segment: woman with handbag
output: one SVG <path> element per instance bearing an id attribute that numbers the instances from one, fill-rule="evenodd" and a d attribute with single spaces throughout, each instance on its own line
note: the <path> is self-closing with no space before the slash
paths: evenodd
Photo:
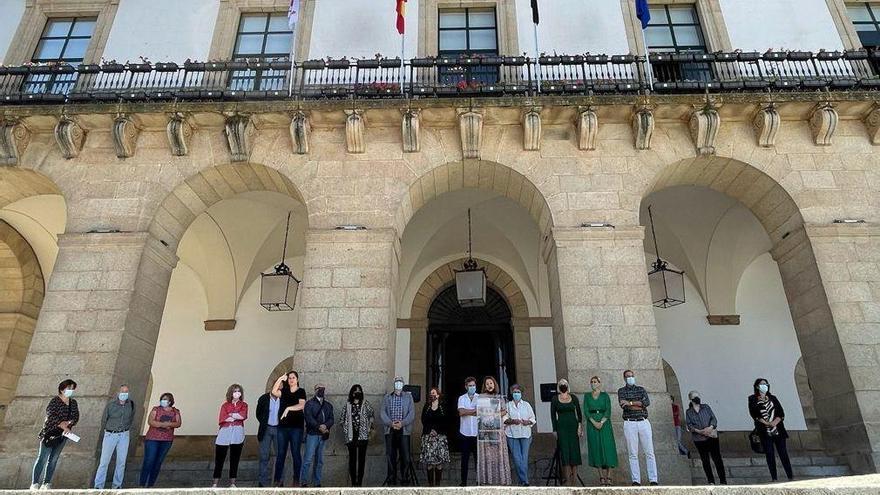
<path id="1" fill-rule="evenodd" d="M 52 478 L 57 465 L 58 459 L 66 441 L 65 435 L 70 433 L 72 428 L 79 420 L 78 402 L 72 398 L 77 387 L 76 382 L 70 379 L 66 379 L 59 384 L 57 388 L 58 394 L 49 401 L 46 410 L 46 417 L 42 428 L 39 433 L 40 442 L 39 453 L 33 468 L 31 490 L 41 489 L 46 490 L 51 489 Z"/>
<path id="2" fill-rule="evenodd" d="M 748 403 L 750 416 L 754 419 L 755 427 L 754 433 L 759 437 L 765 454 L 772 481 L 777 481 L 777 471 L 774 450 L 777 451 L 788 479 L 793 479 L 792 469 L 786 446 L 787 432 L 784 426 L 784 410 L 778 399 L 769 392 L 769 382 L 765 379 L 759 378 L 753 383 L 754 394 L 749 396 Z"/>
<path id="3" fill-rule="evenodd" d="M 420 462 L 426 467 L 427 473 L 428 486 L 439 486 L 442 479 L 442 471 L 445 465 L 451 462 L 446 426 L 448 421 L 441 403 L 441 394 L 439 388 L 433 387 L 429 390 L 428 398 L 422 412 L 421 419 L 423 427 L 422 442 L 422 449 L 420 455 Z"/>
<path id="4" fill-rule="evenodd" d="M 361 384 L 356 384 L 351 387 L 348 396 L 348 400 L 344 406 L 342 418 L 342 428 L 345 442 L 349 453 L 348 466 L 351 486 L 356 487 L 362 486 L 363 482 L 367 446 L 374 421 L 374 412 L 370 402 L 365 399 Z"/>
<path id="5" fill-rule="evenodd" d="M 715 481 L 710 462 L 710 456 L 715 465 L 719 480 L 722 485 L 727 485 L 726 475 L 720 450 L 720 445 L 717 427 L 717 420 L 712 410 L 708 404 L 703 404 L 699 392 L 691 391 L 688 395 L 690 403 L 686 413 L 686 423 L 687 429 L 692 435 L 692 439 L 699 453 L 703 467 L 708 483 L 714 485 Z"/>

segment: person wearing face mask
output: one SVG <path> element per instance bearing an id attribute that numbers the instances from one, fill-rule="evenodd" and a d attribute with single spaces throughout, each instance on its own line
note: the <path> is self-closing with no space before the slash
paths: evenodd
<path id="1" fill-rule="evenodd" d="M 469 466 L 469 461 L 472 453 L 476 459 L 477 437 L 478 429 L 477 406 L 478 397 L 475 377 L 466 377 L 464 384 L 466 392 L 460 396 L 457 402 L 457 407 L 460 418 L 460 427 L 459 432 L 460 436 L 461 456 L 461 477 L 460 486 L 467 486 Z"/>
<path id="2" fill-rule="evenodd" d="M 428 486 L 439 486 L 442 476 L 443 467 L 450 462 L 449 446 L 446 431 L 446 416 L 441 401 L 441 395 L 438 387 L 432 387 L 428 394 L 428 399 L 422 411 L 421 418 L 423 429 L 420 463 L 426 467 L 427 473 Z"/>
<path id="3" fill-rule="evenodd" d="M 215 461 L 213 473 L 213 483 L 212 487 L 216 488 L 221 477 L 227 453 L 230 453 L 229 479 L 231 488 L 235 488 L 239 463 L 245 437 L 244 430 L 244 422 L 248 416 L 248 406 L 243 397 L 243 388 L 238 384 L 233 384 L 228 387 L 226 394 L 226 399 L 220 408 L 218 421 L 219 429 L 215 442 Z"/>
<path id="4" fill-rule="evenodd" d="M 504 419 L 506 440 L 516 474 L 521 486 L 529 486 L 528 471 L 529 448 L 531 443 L 532 429 L 536 422 L 536 417 L 531 405 L 523 397 L 523 390 L 520 385 L 515 384 L 510 387 L 512 399 L 507 405 L 506 414 Z"/>
<path id="5" fill-rule="evenodd" d="M 749 412 L 754 421 L 755 431 L 761 439 L 772 481 L 777 481 L 777 470 L 774 451 L 777 451 L 788 479 L 793 480 L 792 468 L 787 450 L 786 440 L 788 436 L 784 424 L 785 411 L 778 399 L 770 393 L 769 383 L 766 379 L 758 378 L 753 385 L 754 394 L 748 397 Z"/>
<path id="6" fill-rule="evenodd" d="M 165 457 L 170 449 L 174 438 L 174 429 L 180 427 L 182 423 L 179 409 L 174 407 L 174 395 L 167 392 L 160 395 L 159 405 L 151 410 L 147 417 L 149 428 L 144 438 L 144 450 L 143 461 L 140 473 L 139 486 L 143 488 L 153 487 L 156 482 L 160 469 Z"/>
<path id="7" fill-rule="evenodd" d="M 52 478 L 60 455 L 67 439 L 64 435 L 70 433 L 72 428 L 79 420 L 78 402 L 72 398 L 77 387 L 77 383 L 69 378 L 58 384 L 57 395 L 50 400 L 46 408 L 46 415 L 43 426 L 38 435 L 41 440 L 38 456 L 33 467 L 31 490 L 39 489 L 46 490 L 51 489 Z"/>
<path id="8" fill-rule="evenodd" d="M 597 375 L 590 378 L 591 392 L 584 395 L 584 415 L 588 421 L 587 430 L 588 461 L 589 465 L 598 469 L 600 485 L 605 486 L 611 486 L 613 482 L 611 475 L 611 470 L 617 467 L 618 461 L 616 445 L 611 424 L 611 398 L 602 388 L 601 380 Z"/>
<path id="9" fill-rule="evenodd" d="M 314 487 L 321 487 L 323 464 L 323 452 L 326 441 L 329 437 L 330 428 L 335 424 L 333 405 L 325 398 L 326 387 L 319 383 L 314 386 L 314 396 L 306 404 L 304 410 L 304 416 L 306 428 L 306 438 L 301 475 L 302 487 L 310 486 L 314 469 Z"/>
<path id="10" fill-rule="evenodd" d="M 710 406 L 702 402 L 699 392 L 691 391 L 688 395 L 690 403 L 686 413 L 686 421 L 687 429 L 691 432 L 693 441 L 699 453 L 704 471 L 709 484 L 715 484 L 715 480 L 710 463 L 710 455 L 715 464 L 721 485 L 727 484 L 725 471 L 721 454 L 717 428 L 717 420 Z"/>
<path id="11" fill-rule="evenodd" d="M 647 391 L 643 387 L 636 385 L 636 379 L 633 371 L 627 370 L 623 374 L 626 385 L 618 390 L 618 400 L 623 411 L 624 429 L 633 486 L 641 486 L 640 464 L 638 454 L 640 446 L 644 452 L 647 466 L 647 472 L 650 485 L 654 486 L 658 485 L 658 474 L 653 444 L 651 424 L 648 419 L 647 407 L 651 404 Z"/>
<path id="12" fill-rule="evenodd" d="M 132 424 L 134 412 L 134 403 L 129 397 L 129 387 L 121 384 L 114 398 L 109 401 L 104 409 L 101 422 L 103 433 L 100 461 L 95 475 L 94 488 L 100 490 L 104 489 L 110 461 L 115 451 L 116 457 L 116 463 L 111 488 L 116 489 L 122 488 L 129 443 L 129 431 Z"/>
<path id="13" fill-rule="evenodd" d="M 342 417 L 342 427 L 345 442 L 348 448 L 349 454 L 348 464 L 351 486 L 358 487 L 363 485 L 363 480 L 367 446 L 370 434 L 373 428 L 374 412 L 370 402 L 364 398 L 363 388 L 358 383 L 351 387 L 348 395 L 348 399 L 344 407 Z"/>
<path id="14" fill-rule="evenodd" d="M 414 404 L 411 392 L 403 392 L 404 380 L 401 376 L 396 376 L 393 382 L 393 391 L 384 397 L 383 406 L 380 412 L 380 418 L 383 425 L 388 472 L 385 484 L 396 485 L 398 481 L 398 464 L 400 469 L 400 479 L 404 485 L 409 483 L 410 463 L 410 440 L 413 424 L 415 419 Z"/>
<path id="15" fill-rule="evenodd" d="M 559 456 L 559 462 L 563 484 L 569 486 L 574 486 L 578 478 L 577 467 L 582 464 L 580 445 L 580 439 L 583 435 L 582 423 L 583 419 L 580 405 L 576 395 L 571 393 L 568 380 L 562 378 L 557 385 L 557 393 L 551 401 L 551 421 L 556 437 Z"/>

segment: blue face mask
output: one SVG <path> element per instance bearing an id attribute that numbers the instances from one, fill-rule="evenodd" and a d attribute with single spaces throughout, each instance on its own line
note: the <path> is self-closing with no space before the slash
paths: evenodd
<path id="1" fill-rule="evenodd" d="M 632 376 L 624 378 L 628 386 L 633 386 L 636 384 L 636 380 L 635 377 Z"/>
<path id="2" fill-rule="evenodd" d="M 165 408 L 169 407 L 170 403 L 170 401 L 165 399 L 161 399 L 163 400 L 160 400 L 160 406 L 164 408 Z"/>
<path id="3" fill-rule="evenodd" d="M 758 385 L 758 391 L 759 389 L 760 393 L 765 394 L 768 392 L 769 388 L 770 387 L 766 384 L 763 383 Z"/>
<path id="4" fill-rule="evenodd" d="M 68 388 L 63 391 L 63 395 L 68 398 L 72 397 L 74 394 L 74 389 L 72 389 Z"/>
<path id="5" fill-rule="evenodd" d="M 404 383 L 400 381 L 396 381 L 395 383 L 394 381 L 394 389 L 398 391 L 400 391 L 403 389 Z"/>
<path id="6" fill-rule="evenodd" d="M 512 396 L 515 401 L 520 401 L 522 397 L 522 393 L 520 392 L 513 392 Z"/>
<path id="7" fill-rule="evenodd" d="M 467 391 L 468 395 L 474 395 L 476 392 L 476 386 L 474 385 L 472 385 L 467 387 Z"/>
<path id="8" fill-rule="evenodd" d="M 129 393 L 127 392 L 122 392 L 118 393 L 118 399 L 123 402 L 128 400 L 129 397 Z"/>

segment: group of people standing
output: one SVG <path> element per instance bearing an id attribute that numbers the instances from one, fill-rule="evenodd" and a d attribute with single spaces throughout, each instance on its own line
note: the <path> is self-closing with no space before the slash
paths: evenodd
<path id="1" fill-rule="evenodd" d="M 471 456 L 475 457 L 478 485 L 510 485 L 513 471 L 517 484 L 529 485 L 528 460 L 533 428 L 537 421 L 533 408 L 523 397 L 524 389 L 519 385 L 510 386 L 509 401 L 493 377 L 484 377 L 479 394 L 475 377 L 467 377 L 455 411 L 444 411 L 440 389 L 431 387 L 421 413 L 422 432 L 419 462 L 425 467 L 429 487 L 440 485 L 444 468 L 450 463 L 449 414 L 459 417 L 458 441 L 461 452 L 461 486 L 467 486 Z M 293 461 L 292 487 L 321 487 L 324 447 L 336 422 L 333 405 L 325 398 L 326 386 L 317 383 L 310 398 L 300 386 L 298 373 L 293 370 L 279 377 L 257 403 L 259 454 L 259 486 L 284 486 L 284 472 L 288 451 Z M 363 486 L 367 447 L 378 418 L 382 429 L 387 459 L 386 485 L 409 484 L 414 473 L 410 441 L 416 416 L 413 395 L 404 389 L 404 378 L 395 376 L 392 391 L 384 396 L 377 415 L 359 383 L 351 386 L 341 414 L 342 434 L 349 453 L 348 467 L 351 486 Z M 618 466 L 617 450 L 611 423 L 613 402 L 596 375 L 582 401 L 572 392 L 566 379 L 559 380 L 551 405 L 551 419 L 557 442 L 557 457 L 563 482 L 572 486 L 578 480 L 577 467 L 582 464 L 581 438 L 586 437 L 589 465 L 598 469 L 601 486 L 613 485 L 611 471 Z M 50 489 L 60 455 L 67 440 L 79 440 L 72 430 L 81 418 L 74 395 L 78 384 L 69 379 L 62 381 L 47 406 L 37 458 L 33 468 L 31 489 Z M 623 372 L 626 385 L 617 391 L 633 486 L 641 484 L 639 449 L 645 454 L 649 484 L 657 485 L 658 475 L 648 411 L 651 402 L 646 390 L 636 384 L 634 371 Z M 104 489 L 111 458 L 117 456 L 111 486 L 121 489 L 136 407 L 125 384 L 103 409 L 101 424 L 103 435 L 99 465 L 94 480 L 94 489 Z M 756 425 L 752 434 L 765 454 L 772 480 L 777 480 L 775 457 L 778 453 L 788 479 L 794 478 L 786 446 L 785 413 L 779 400 L 769 392 L 769 383 L 761 377 L 754 382 L 754 393 L 748 397 L 748 410 Z M 217 487 L 228 455 L 230 487 L 235 487 L 249 410 L 241 384 L 230 385 L 219 411 L 212 485 Z M 175 429 L 181 426 L 181 413 L 174 405 L 174 395 L 165 392 L 147 414 L 148 429 L 144 439 L 144 452 L 139 487 L 154 487 L 163 462 L 173 443 Z M 714 462 L 720 483 L 726 484 L 715 415 L 696 390 L 690 392 L 685 424 L 700 455 L 709 484 L 715 482 L 709 459 Z M 276 454 L 271 482 L 269 464 L 273 446 Z"/>

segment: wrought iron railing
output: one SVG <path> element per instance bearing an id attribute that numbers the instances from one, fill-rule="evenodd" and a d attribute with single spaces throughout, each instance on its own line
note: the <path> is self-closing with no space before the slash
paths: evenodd
<path id="1" fill-rule="evenodd" d="M 632 55 L 589 55 L 526 57 L 479 56 L 459 58 L 418 58 L 402 62 L 398 59 L 341 60 L 310 60 L 291 65 L 288 61 L 245 60 L 201 63 L 112 64 L 71 66 L 66 64 L 0 67 L 0 104 L 141 101 L 350 98 L 485 96 L 555 94 L 623 94 L 650 91 L 651 82 L 655 93 L 791 90 L 812 91 L 880 88 L 880 51 L 853 50 L 840 52 L 740 52 L 651 54 L 650 60 Z"/>

